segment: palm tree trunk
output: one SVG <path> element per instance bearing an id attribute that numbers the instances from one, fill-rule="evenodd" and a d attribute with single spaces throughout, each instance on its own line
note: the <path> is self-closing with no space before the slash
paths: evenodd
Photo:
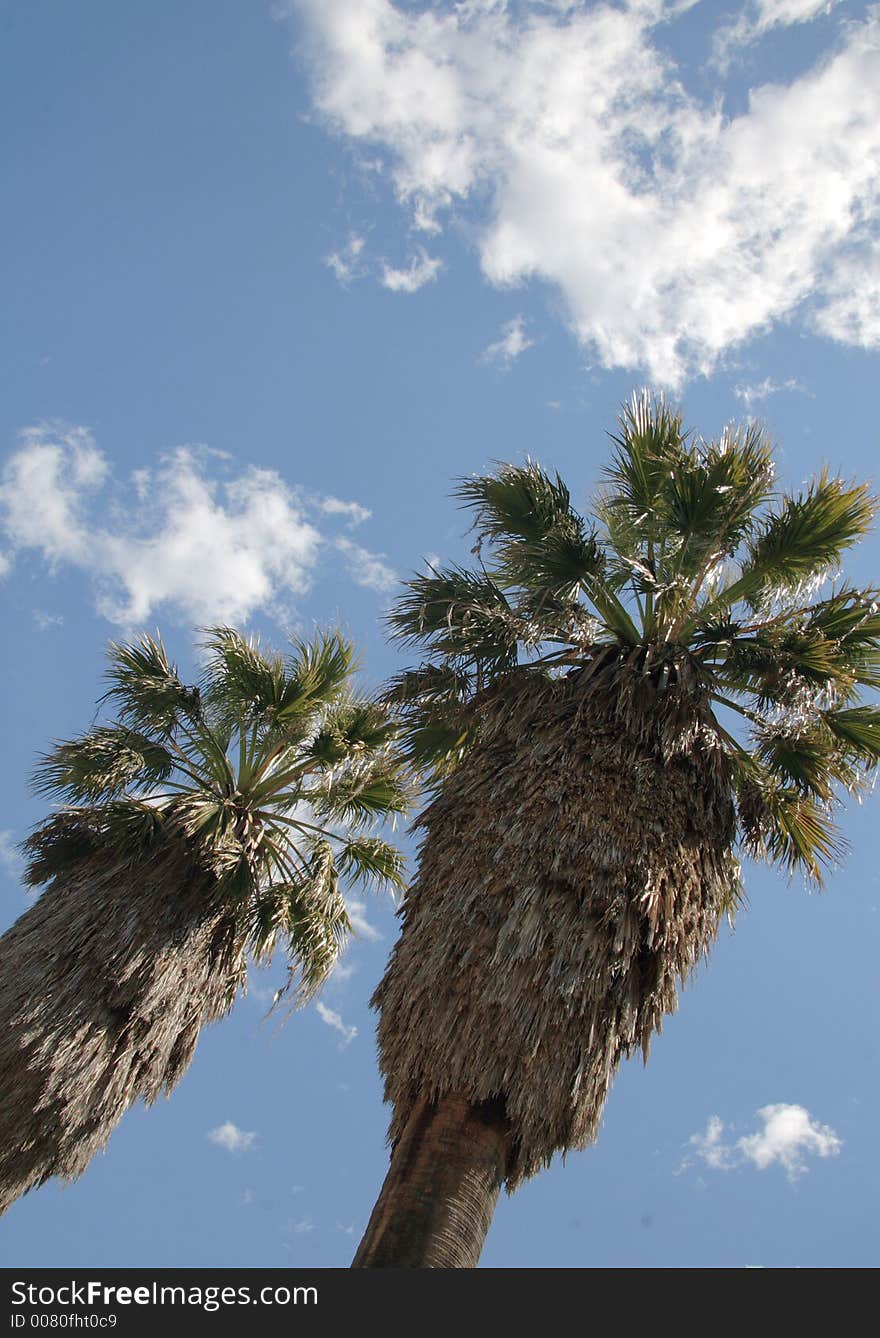
<path id="1" fill-rule="evenodd" d="M 501 1101 L 495 1100 L 472 1106 L 463 1095 L 447 1094 L 434 1103 L 423 1098 L 417 1101 L 393 1150 L 388 1174 L 353 1263 L 354 1268 L 469 1268 L 476 1267 L 506 1173 L 509 1156 L 510 1132 Z"/>

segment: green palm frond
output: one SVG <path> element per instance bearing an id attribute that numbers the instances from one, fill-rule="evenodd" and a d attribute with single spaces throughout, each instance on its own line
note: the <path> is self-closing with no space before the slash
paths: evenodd
<path id="1" fill-rule="evenodd" d="M 115 797 L 129 789 L 148 790 L 170 777 L 177 765 L 173 753 L 160 742 L 146 734 L 123 726 L 94 728 L 79 739 L 59 744 L 41 760 L 35 778 L 35 788 L 39 793 L 60 795 L 67 802 L 75 804 Z"/>
<path id="2" fill-rule="evenodd" d="M 487 540 L 492 543 L 495 569 L 503 576 L 505 584 L 522 587 L 525 591 L 549 591 L 560 597 L 572 596 L 582 583 L 603 577 L 604 557 L 593 532 L 588 530 L 582 517 L 572 507 L 568 490 L 557 474 L 553 479 L 531 460 L 524 466 L 501 465 L 496 474 L 461 479 L 454 494 L 475 511 L 474 527 L 480 543 Z"/>
<path id="3" fill-rule="evenodd" d="M 699 614 L 704 618 L 713 617 L 741 601 L 757 611 L 775 597 L 784 597 L 837 570 L 843 554 L 869 531 L 877 504 L 866 484 L 850 486 L 824 471 L 804 493 L 784 497 L 780 508 L 768 515 L 749 544 L 739 577 L 722 588 Z"/>
<path id="4" fill-rule="evenodd" d="M 501 463 L 494 474 L 461 479 L 452 494 L 475 512 L 474 527 L 480 540 L 489 540 L 498 545 L 499 554 L 503 562 L 506 545 L 524 542 L 538 543 L 573 515 L 569 491 L 557 473 L 553 479 L 534 462 L 528 461 L 524 467 Z"/>
<path id="5" fill-rule="evenodd" d="M 338 860 L 340 875 L 355 881 L 373 882 L 399 890 L 404 887 L 404 864 L 399 849 L 378 837 L 361 837 L 345 842 Z"/>
<path id="6" fill-rule="evenodd" d="M 880 758 L 880 707 L 861 706 L 850 709 L 838 710 L 829 710 L 822 713 L 824 723 L 837 740 L 852 754 L 871 766 L 875 765 Z"/>
<path id="7" fill-rule="evenodd" d="M 352 676 L 358 667 L 354 645 L 339 631 L 325 631 L 318 634 L 310 641 L 294 638 L 292 642 L 293 652 L 289 663 L 291 675 L 315 705 L 328 705 L 338 700 L 349 688 Z"/>
<path id="8" fill-rule="evenodd" d="M 621 418 L 621 435 L 613 438 L 618 448 L 596 506 L 615 555 L 614 564 L 620 581 L 633 579 L 643 592 L 665 598 L 666 608 L 699 589 L 714 565 L 735 549 L 754 525 L 755 511 L 772 492 L 774 475 L 771 448 L 762 430 L 755 424 L 725 431 L 717 443 L 690 442 L 690 435 L 683 430 L 680 413 L 673 413 L 663 401 L 640 396 Z"/>
<path id="9" fill-rule="evenodd" d="M 672 469 L 680 462 L 690 434 L 684 431 L 682 413 L 671 408 L 663 396 L 644 391 L 633 395 L 618 419 L 619 434 L 610 434 L 616 449 L 605 471 L 605 503 L 622 526 L 633 526 L 627 533 L 640 536 L 637 542 L 646 542 L 653 536 L 656 523 L 659 538 L 658 502 Z"/>
<path id="10" fill-rule="evenodd" d="M 822 801 L 796 787 L 780 785 L 771 774 L 756 768 L 750 777 L 740 780 L 737 796 L 741 840 L 745 849 L 753 858 L 779 863 L 790 872 L 801 870 L 814 882 L 821 885 L 825 870 L 843 857 L 848 847 Z"/>
<path id="11" fill-rule="evenodd" d="M 340 762 L 355 752 L 374 751 L 392 743 L 398 731 L 398 724 L 389 717 L 387 707 L 378 701 L 352 698 L 333 707 L 326 713 L 321 727 L 307 749 L 312 757 L 328 765 Z"/>
<path id="12" fill-rule="evenodd" d="M 186 686 L 181 682 L 161 642 L 146 634 L 133 643 L 111 643 L 108 649 L 109 665 L 106 676 L 111 685 L 104 697 L 115 705 L 121 721 L 152 733 L 171 734 L 183 720 L 189 720 L 199 713 L 199 688 Z"/>
<path id="13" fill-rule="evenodd" d="M 413 798 L 412 789 L 407 772 L 401 767 L 391 765 L 387 759 L 381 756 L 375 759 L 354 757 L 348 763 L 323 774 L 315 787 L 303 791 L 304 796 L 317 814 L 328 821 L 358 826 L 379 816 L 399 815 L 406 812 Z"/>
<path id="14" fill-rule="evenodd" d="M 521 626 L 514 609 L 500 585 L 485 572 L 472 572 L 456 566 L 449 566 L 427 575 L 417 575 L 405 584 L 405 593 L 397 602 L 389 618 L 391 634 L 402 641 L 427 643 L 433 651 L 449 659 L 480 662 L 491 666 L 496 672 L 516 663 Z"/>

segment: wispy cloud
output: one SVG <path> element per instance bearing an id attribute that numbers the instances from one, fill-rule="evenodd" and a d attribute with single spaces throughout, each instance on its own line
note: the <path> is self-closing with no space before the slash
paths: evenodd
<path id="1" fill-rule="evenodd" d="M 839 4 L 841 0 L 750 0 L 734 21 L 721 27 L 715 37 L 713 54 L 714 66 L 722 72 L 726 71 L 735 52 L 756 42 L 773 29 L 806 23 L 828 14 Z"/>
<path id="2" fill-rule="evenodd" d="M 487 281 L 503 288 L 534 279 L 548 281 L 561 293 L 572 331 L 602 366 L 645 369 L 655 382 L 678 387 L 690 375 L 711 372 L 733 347 L 781 321 L 794 321 L 846 343 L 880 347 L 880 269 L 876 241 L 880 217 L 880 9 L 871 5 L 864 18 L 827 28 L 828 46 L 816 63 L 789 81 L 755 87 L 741 114 L 724 116 L 714 87 L 704 96 L 688 89 L 658 33 L 676 8 L 659 0 L 622 5 L 592 0 L 542 5 L 510 5 L 483 0 L 449 6 L 415 6 L 383 0 L 297 0 L 294 6 L 307 25 L 315 105 L 330 130 L 366 147 L 384 164 L 384 173 L 410 226 L 440 228 L 461 211 Z M 827 7 L 812 0 L 759 0 L 746 11 L 752 35 L 818 16 Z M 437 256 L 405 270 L 384 269 L 384 280 L 406 291 L 439 272 Z"/>
<path id="3" fill-rule="evenodd" d="M 385 554 L 376 554 L 346 538 L 342 537 L 336 540 L 336 546 L 346 557 L 349 576 L 357 584 L 381 593 L 388 592 L 398 585 L 398 577 L 385 560 Z"/>
<path id="4" fill-rule="evenodd" d="M 338 515 L 344 517 L 351 525 L 360 525 L 369 519 L 372 513 L 369 509 L 356 502 L 341 500 L 331 495 L 321 498 L 318 505 L 323 513 L 330 515 Z"/>
<path id="5" fill-rule="evenodd" d="M 232 1153 L 243 1153 L 254 1149 L 257 1139 L 257 1133 L 240 1130 L 232 1121 L 227 1121 L 207 1133 L 207 1138 L 216 1145 Z"/>
<path id="6" fill-rule="evenodd" d="M 363 277 L 367 270 L 361 258 L 365 245 L 365 238 L 355 233 L 351 233 L 345 245 L 341 248 L 325 257 L 325 263 L 342 285 L 347 286 L 356 279 Z"/>
<path id="7" fill-rule="evenodd" d="M 502 326 L 500 338 L 485 349 L 481 357 L 484 362 L 497 364 L 504 370 L 508 370 L 519 356 L 533 345 L 534 341 L 528 338 L 525 332 L 525 317 L 519 314 Z"/>
<path id="8" fill-rule="evenodd" d="M 369 920 L 367 916 L 365 903 L 356 899 L 347 899 L 347 909 L 349 921 L 355 934 L 368 941 L 381 941 L 381 934 Z"/>
<path id="9" fill-rule="evenodd" d="M 47 632 L 60 627 L 64 625 L 64 617 L 59 614 L 52 614 L 40 609 L 35 609 L 32 613 L 34 623 L 38 630 L 42 632 Z"/>
<path id="10" fill-rule="evenodd" d="M 408 266 L 404 268 L 395 268 L 384 263 L 380 280 L 383 286 L 393 291 L 412 294 L 436 279 L 442 266 L 442 261 L 438 258 L 429 256 L 424 250 L 420 249 L 417 255 L 412 258 Z"/>
<path id="11" fill-rule="evenodd" d="M 734 395 L 745 403 L 747 407 L 751 407 L 754 403 L 762 401 L 779 392 L 798 392 L 809 395 L 807 388 L 795 378 L 790 378 L 781 383 L 768 376 L 759 383 L 755 384 L 739 383 L 734 388 Z"/>
<path id="12" fill-rule="evenodd" d="M 182 446 L 162 458 L 156 468 L 139 468 L 126 480 L 115 480 L 109 461 L 85 428 L 44 425 L 26 429 L 0 475 L 0 528 L 14 552 L 38 554 L 50 568 L 74 567 L 90 577 L 99 614 L 125 628 L 145 624 L 158 609 L 168 609 L 192 623 L 243 622 L 256 610 L 278 608 L 282 600 L 307 594 L 321 557 L 333 551 L 340 521 L 349 528 L 366 522 L 371 512 L 356 501 L 314 496 L 285 482 L 275 470 L 251 466 L 238 473 L 229 458 L 203 448 Z M 394 578 L 380 557 L 343 539 L 339 544 L 355 581 L 374 589 L 388 589 Z"/>
<path id="13" fill-rule="evenodd" d="M 14 834 L 11 830 L 0 830 L 0 869 L 4 870 L 8 876 L 17 881 L 19 880 L 24 868 L 24 860 L 18 849 Z"/>
<path id="14" fill-rule="evenodd" d="M 688 1141 L 689 1150 L 683 1165 L 692 1164 L 695 1159 L 714 1170 L 729 1170 L 749 1163 L 761 1171 L 777 1163 L 782 1167 L 791 1181 L 807 1171 L 806 1159 L 810 1156 L 825 1158 L 838 1155 L 843 1142 L 830 1127 L 816 1122 L 804 1107 L 795 1104 L 779 1103 L 763 1107 L 756 1113 L 761 1125 L 758 1131 L 731 1141 L 724 1141 L 725 1126 L 718 1115 L 711 1116 L 703 1133 L 694 1134 Z"/>
<path id="15" fill-rule="evenodd" d="M 338 1032 L 342 1036 L 341 1048 L 347 1047 L 356 1037 L 358 1033 L 357 1026 L 347 1026 L 338 1012 L 318 1001 L 315 1006 L 318 1015 L 325 1024 Z"/>

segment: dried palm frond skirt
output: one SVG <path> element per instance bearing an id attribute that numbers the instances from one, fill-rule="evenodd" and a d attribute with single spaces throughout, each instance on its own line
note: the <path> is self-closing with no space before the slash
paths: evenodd
<path id="1" fill-rule="evenodd" d="M 646 1056 L 651 1037 L 677 1005 L 677 988 L 714 941 L 734 884 L 734 815 L 726 763 L 705 701 L 680 681 L 661 693 L 645 675 L 630 674 L 614 655 L 603 669 L 555 681 L 514 679 L 482 707 L 480 740 L 419 820 L 425 833 L 417 875 L 401 909 L 403 930 L 372 1002 L 380 1011 L 378 1035 L 386 1098 L 394 1107 L 389 1137 L 398 1138 L 418 1097 L 460 1092 L 474 1103 L 501 1097 L 512 1131 L 508 1189 L 549 1163 L 555 1151 L 582 1147 L 594 1140 L 610 1083 L 621 1058 L 641 1046 Z"/>
<path id="2" fill-rule="evenodd" d="M 243 980 L 244 956 L 234 917 L 212 894 L 212 881 L 177 852 L 133 867 L 93 855 L 72 866 L 68 876 L 49 887 L 0 940 L 0 1213 L 21 1194 L 55 1176 L 71 1179 L 81 1174 L 96 1151 L 102 1149 L 122 1115 L 140 1097 L 149 1103 L 175 1086 L 190 1064 L 201 1027 L 226 1012 Z"/>

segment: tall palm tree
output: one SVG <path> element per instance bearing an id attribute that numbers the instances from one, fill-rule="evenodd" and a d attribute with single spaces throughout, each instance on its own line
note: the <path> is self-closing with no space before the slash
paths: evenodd
<path id="1" fill-rule="evenodd" d="M 726 431 L 710 444 L 685 432 L 680 413 L 645 392 L 625 408 L 592 523 L 576 511 L 564 482 L 531 462 L 462 481 L 456 494 L 475 516 L 476 564 L 433 569 L 409 582 L 390 619 L 395 636 L 421 649 L 424 661 L 392 683 L 389 694 L 406 716 L 410 757 L 431 771 L 436 794 L 419 820 L 424 836 L 417 875 L 402 905 L 403 930 L 374 998 L 393 1149 L 389 1172 L 354 1266 L 475 1266 L 502 1184 L 512 1190 L 563 1152 L 594 1140 L 606 1094 L 621 1058 L 648 1046 L 677 1001 L 677 991 L 741 899 L 738 851 L 777 862 L 818 881 L 843 844 L 830 814 L 842 793 L 857 790 L 880 754 L 880 710 L 860 703 L 862 689 L 880 687 L 880 618 L 875 592 L 833 582 L 841 557 L 868 530 L 875 504 L 865 487 L 823 474 L 796 496 L 777 491 L 769 443 L 756 425 Z"/>
<path id="2" fill-rule="evenodd" d="M 337 633 L 323 634 L 281 656 L 225 627 L 205 634 L 206 670 L 198 687 L 182 683 L 161 642 L 149 637 L 109 648 L 109 700 L 116 718 L 56 747 L 42 760 L 38 785 L 63 803 L 26 842 L 29 884 L 48 888 L 0 940 L 0 1207 L 53 1176 L 78 1177 L 132 1102 L 170 1092 L 187 1069 L 202 1026 L 226 1013 L 246 981 L 247 956 L 264 961 L 280 944 L 290 966 L 285 988 L 292 1002 L 309 1000 L 327 977 L 351 928 L 341 887 L 345 880 L 400 885 L 401 856 L 371 828 L 407 807 L 407 782 L 387 708 L 352 691 L 353 647 Z"/>

